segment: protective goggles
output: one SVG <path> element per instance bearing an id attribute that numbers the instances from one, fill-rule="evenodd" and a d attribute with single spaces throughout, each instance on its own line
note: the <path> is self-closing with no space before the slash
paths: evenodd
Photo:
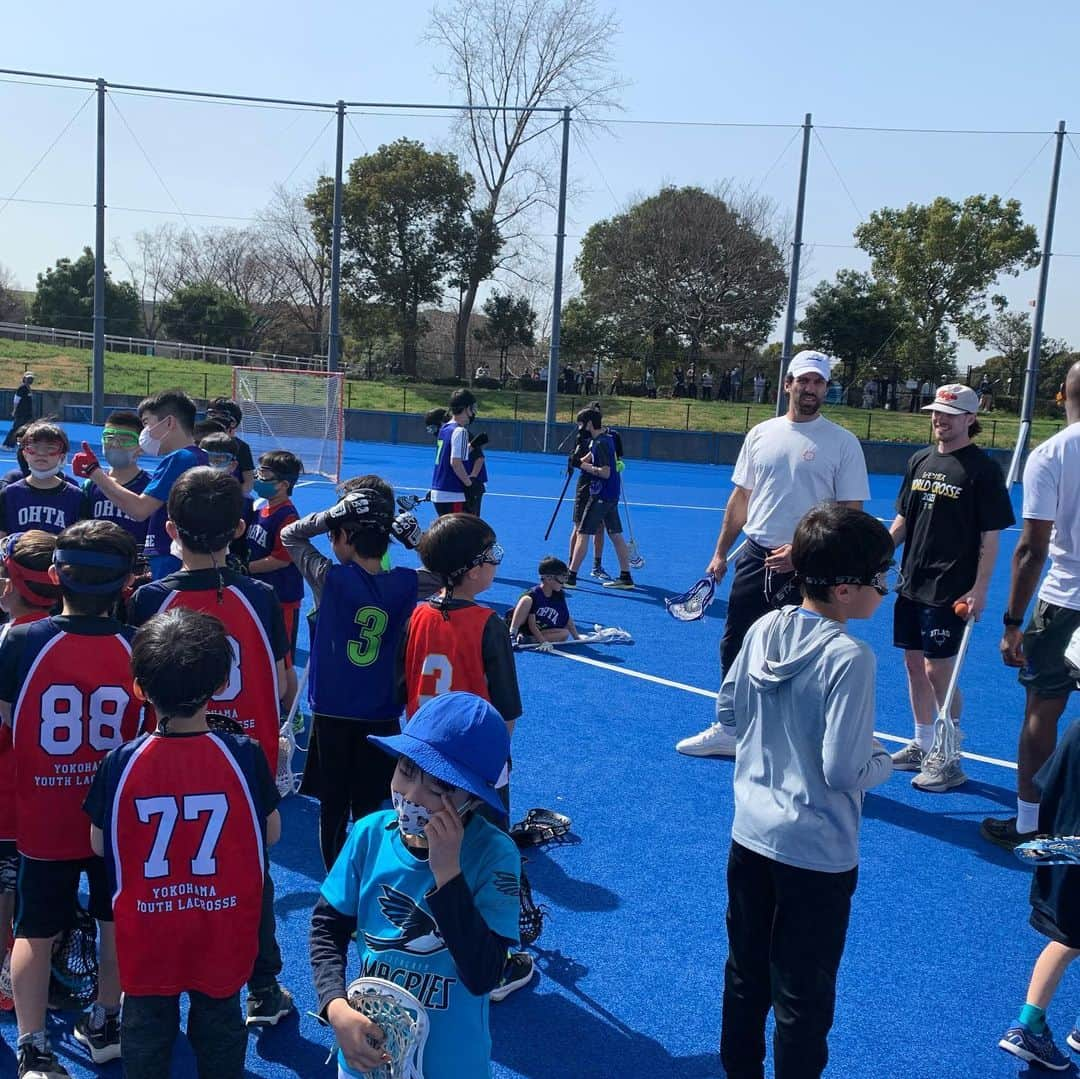
<path id="1" fill-rule="evenodd" d="M 138 447 L 138 434 L 129 428 L 116 428 L 104 427 L 102 434 L 102 446 L 106 448 L 121 448 L 126 449 Z"/>
<path id="2" fill-rule="evenodd" d="M 210 467 L 217 469 L 225 469 L 234 467 L 237 462 L 237 458 L 231 454 L 225 453 L 215 453 L 211 452 L 206 454 Z"/>
<path id="3" fill-rule="evenodd" d="M 469 568 L 487 564 L 495 566 L 499 566 L 503 560 L 504 556 L 504 549 L 497 543 L 493 543 L 483 550 L 470 564 Z"/>
<path id="4" fill-rule="evenodd" d="M 558 574 L 542 574 L 540 579 L 553 581 L 561 585 L 565 585 L 569 579 L 568 574 L 562 573 Z"/>
<path id="5" fill-rule="evenodd" d="M 38 438 L 31 441 L 24 440 L 18 445 L 24 454 L 31 453 L 38 456 L 61 456 L 67 452 L 67 447 L 59 440 Z"/>
<path id="6" fill-rule="evenodd" d="M 895 561 L 891 560 L 884 564 L 871 577 L 861 577 L 857 575 L 837 575 L 830 577 L 816 577 L 800 575 L 800 579 L 805 583 L 820 586 L 830 587 L 842 584 L 847 584 L 873 588 L 880 596 L 886 596 L 896 584 Z"/>

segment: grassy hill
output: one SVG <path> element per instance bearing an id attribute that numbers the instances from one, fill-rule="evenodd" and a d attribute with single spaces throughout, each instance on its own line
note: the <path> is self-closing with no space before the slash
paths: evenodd
<path id="1" fill-rule="evenodd" d="M 740 432 L 772 415 L 772 406 L 662 399 L 604 397 L 605 416 L 613 426 L 654 427 L 697 431 Z M 232 376 L 230 367 L 212 363 L 106 352 L 106 392 L 144 396 L 177 385 L 200 399 L 231 393 Z M 84 350 L 0 339 L 0 386 L 15 387 L 24 369 L 34 370 L 36 388 L 90 391 L 90 353 Z M 451 391 L 444 386 L 348 380 L 344 406 L 351 408 L 420 413 L 445 405 Z M 855 409 L 843 406 L 828 406 L 826 414 L 864 439 L 922 443 L 928 440 L 931 428 L 926 414 Z M 545 404 L 543 393 L 535 392 L 477 390 L 483 417 L 543 420 Z M 1019 420 L 1013 415 L 995 413 L 981 418 L 985 430 L 979 441 L 984 446 L 1011 447 L 1015 442 Z M 585 402 L 585 398 L 558 395 L 557 418 L 569 422 Z M 1033 439 L 1037 444 L 1060 429 L 1064 420 L 1038 419 L 1034 422 Z"/>

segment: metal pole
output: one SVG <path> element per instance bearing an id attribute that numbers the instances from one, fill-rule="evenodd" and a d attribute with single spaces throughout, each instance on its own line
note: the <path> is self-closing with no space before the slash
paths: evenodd
<path id="1" fill-rule="evenodd" d="M 1033 316 L 1018 435 L 1006 481 L 1009 488 L 1020 478 L 1021 465 L 1028 445 L 1038 383 L 1045 302 L 1050 265 L 1062 153 L 1066 129 L 1065 121 L 1061 120 L 1057 126 L 1055 151 L 1041 255 L 1035 308 Z"/>
<path id="2" fill-rule="evenodd" d="M 802 152 L 790 270 L 788 295 L 782 351 L 777 383 L 776 416 L 783 413 L 784 380 L 790 363 L 793 344 L 801 251 L 811 131 L 811 114 L 807 113 L 804 120 Z"/>
<path id="3" fill-rule="evenodd" d="M 343 147 L 345 112 L 344 101 L 338 100 L 337 105 L 336 158 L 334 183 L 331 260 L 330 322 L 328 339 L 327 368 L 329 372 L 338 371 L 340 358 L 340 263 L 342 199 Z"/>
<path id="4" fill-rule="evenodd" d="M 548 453 L 554 442 L 553 428 L 556 418 L 556 394 L 559 363 L 561 324 L 561 306 L 565 229 L 568 160 L 570 125 L 570 107 L 564 107 L 562 111 L 562 145 L 557 223 L 551 340 L 547 382 L 543 450 Z"/>
<path id="5" fill-rule="evenodd" d="M 104 362 L 105 340 L 105 100 L 106 84 L 104 79 L 98 78 L 96 82 L 97 102 L 97 142 L 95 215 L 96 219 L 93 309 L 92 403 L 91 419 L 94 424 L 101 425 L 104 421 Z"/>

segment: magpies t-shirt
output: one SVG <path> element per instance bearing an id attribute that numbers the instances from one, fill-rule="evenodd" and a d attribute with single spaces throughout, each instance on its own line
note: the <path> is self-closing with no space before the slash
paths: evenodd
<path id="1" fill-rule="evenodd" d="M 489 997 L 472 995 L 462 983 L 424 896 L 436 888 L 427 860 L 416 859 L 403 844 L 394 811 L 384 811 L 368 815 L 356 823 L 321 889 L 323 898 L 343 915 L 356 917 L 361 976 L 384 978 L 404 987 L 425 1006 L 430 1026 L 422 1062 L 424 1079 L 480 1079 L 490 1074 Z M 511 838 L 475 813 L 466 824 L 460 855 L 462 875 L 486 924 L 494 933 L 511 940 L 518 940 L 520 857 Z M 360 1075 L 348 1068 L 339 1052 L 339 1065 L 347 1075 Z"/>

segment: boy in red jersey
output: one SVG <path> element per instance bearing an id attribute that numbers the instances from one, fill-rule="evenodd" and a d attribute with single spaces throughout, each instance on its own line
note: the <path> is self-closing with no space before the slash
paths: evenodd
<path id="1" fill-rule="evenodd" d="M 489 588 L 504 554 L 491 527 L 481 519 L 465 512 L 440 515 L 419 540 L 418 552 L 425 567 L 443 581 L 441 592 L 416 608 L 407 627 L 402 653 L 406 719 L 410 719 L 424 703 L 443 693 L 462 691 L 475 694 L 490 702 L 501 715 L 511 736 L 522 707 L 508 625 L 492 609 L 476 604 L 476 596 Z M 534 970 L 532 959 L 526 952 L 509 954 L 501 984 L 491 994 L 496 1002 L 531 980 Z M 495 784 L 508 815 L 510 758 Z M 505 821 L 490 816 L 505 829 Z"/>
<path id="2" fill-rule="evenodd" d="M 93 854 L 80 804 L 105 753 L 138 735 L 143 709 L 134 693 L 130 669 L 130 630 L 109 616 L 134 567 L 137 549 L 131 535 L 111 521 L 80 521 L 57 536 L 50 576 L 62 593 L 62 614 L 11 628 L 0 649 L 0 718 L 11 727 L 16 774 L 17 848 L 22 858 L 17 889 L 12 971 L 19 1030 L 18 1075 L 62 1079 L 68 1075 L 50 1050 L 45 1025 L 52 945 L 55 937 L 72 923 L 81 874 L 89 881 L 89 911 L 98 920 L 100 959 L 98 998 L 91 1012 L 77 1020 L 74 1037 L 88 1048 L 95 1064 L 119 1057 L 119 987 L 111 906 L 103 860 Z"/>
<path id="3" fill-rule="evenodd" d="M 0 557 L 3 567 L 2 589 L 0 593 L 0 608 L 12 619 L 0 628 L 0 645 L 12 627 L 43 619 L 59 601 L 59 588 L 50 580 L 48 572 L 55 547 L 55 536 L 39 530 L 23 533 L 14 533 L 0 541 Z M 6 972 L 5 983 L 10 986 L 10 930 L 12 925 L 19 858 L 15 840 L 15 766 L 9 727 L 0 726 L 0 965 Z M 15 1003 L 5 992 L 0 992 L 0 1010 L 11 1011 Z"/>
<path id="4" fill-rule="evenodd" d="M 125 1079 L 153 1079 L 167 1073 L 179 1024 L 179 996 L 186 991 L 190 1001 L 188 1032 L 200 1075 L 237 1079 L 243 1074 L 247 1034 L 239 995 L 257 957 L 266 847 L 280 836 L 279 795 L 259 746 L 245 736 L 213 731 L 207 725 L 207 701 L 228 682 L 233 657 L 223 624 L 209 614 L 178 608 L 151 618 L 136 635 L 131 650 L 135 692 L 152 705 L 158 717 L 158 729 L 109 753 L 99 768 L 84 807 L 92 820 L 91 843 L 105 858 L 112 891 L 121 986 L 124 992 L 121 1053 Z"/>
<path id="5" fill-rule="evenodd" d="M 139 588 L 130 603 L 129 618 L 138 627 L 154 615 L 179 606 L 212 614 L 224 624 L 235 659 L 226 684 L 212 699 L 211 710 L 235 720 L 262 748 L 272 775 L 277 773 L 279 746 L 280 687 L 284 685 L 287 641 L 279 602 L 271 586 L 232 571 L 224 565 L 230 540 L 242 532 L 243 495 L 239 483 L 231 476 L 208 467 L 196 467 L 182 474 L 169 494 L 167 532 L 181 547 L 181 570 Z M 274 1025 L 292 1010 L 292 995 L 276 981 L 283 965 L 275 933 L 273 882 L 266 872 L 259 954 L 249 981 L 248 1025 Z"/>

